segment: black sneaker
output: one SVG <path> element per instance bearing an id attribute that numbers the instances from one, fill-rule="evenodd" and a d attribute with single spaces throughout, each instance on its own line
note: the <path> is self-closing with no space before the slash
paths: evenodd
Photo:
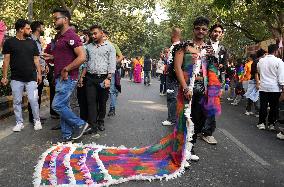
<path id="1" fill-rule="evenodd" d="M 58 115 L 51 115 L 49 116 L 53 119 L 60 119 L 60 116 Z"/>
<path id="2" fill-rule="evenodd" d="M 90 127 L 88 127 L 84 133 L 84 135 L 92 134 L 93 133 L 93 129 Z"/>
<path id="3" fill-rule="evenodd" d="M 72 143 L 73 141 L 72 137 L 70 136 L 68 137 L 66 137 L 62 139 L 62 142 L 67 143 Z"/>
<path id="4" fill-rule="evenodd" d="M 101 131 L 105 131 L 104 122 L 103 121 L 99 121 L 98 124 L 98 129 Z"/>
<path id="5" fill-rule="evenodd" d="M 52 127 L 51 130 L 60 130 L 61 128 L 61 126 L 60 125 L 56 125 Z"/>
<path id="6" fill-rule="evenodd" d="M 76 129 L 75 130 L 74 135 L 72 139 L 75 140 L 76 140 L 82 137 L 82 136 L 86 131 L 89 126 L 89 125 L 90 124 L 86 123 L 85 124 Z"/>
<path id="7" fill-rule="evenodd" d="M 108 116 L 115 116 L 115 109 L 113 108 L 111 108 L 108 114 Z"/>

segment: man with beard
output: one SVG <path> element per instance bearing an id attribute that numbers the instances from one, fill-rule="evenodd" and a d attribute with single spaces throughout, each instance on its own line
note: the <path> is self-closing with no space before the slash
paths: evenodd
<path id="1" fill-rule="evenodd" d="M 39 21 L 35 21 L 31 23 L 32 36 L 31 37 L 36 43 L 39 51 L 40 57 L 40 62 L 42 73 L 42 80 L 44 79 L 46 75 L 45 73 L 48 73 L 48 66 L 46 66 L 46 63 L 43 57 L 43 51 L 42 46 L 40 41 L 40 37 L 43 36 L 44 36 L 44 26 L 43 22 Z M 43 82 L 38 85 L 38 99 L 39 107 L 40 109 L 41 102 L 41 98 L 44 85 Z M 28 106 L 29 116 L 29 122 L 32 123 L 34 122 L 33 117 L 32 110 L 29 102 Z M 41 121 L 45 120 L 46 119 L 41 117 Z"/>
<path id="2" fill-rule="evenodd" d="M 79 66 L 86 60 L 86 56 L 80 39 L 79 37 L 70 26 L 71 14 L 67 9 L 62 8 L 58 8 L 53 10 L 53 20 L 55 25 L 55 29 L 59 31 L 56 38 L 55 46 L 53 51 L 54 61 L 54 70 L 56 93 L 52 105 L 53 109 L 60 115 L 60 122 L 63 141 L 67 142 L 79 139 L 85 132 L 89 125 L 85 121 L 81 119 L 71 110 L 70 105 L 70 97 L 73 91 L 77 85 L 78 76 L 79 72 Z"/>
<path id="3" fill-rule="evenodd" d="M 200 133 L 204 125 L 205 121 L 208 116 L 214 115 L 220 112 L 219 93 L 220 84 L 216 73 L 216 69 L 215 64 L 211 59 L 213 56 L 213 49 L 204 42 L 204 40 L 208 32 L 209 19 L 203 17 L 199 17 L 194 20 L 193 26 L 193 35 L 194 37 L 192 41 L 187 41 L 185 46 L 181 43 L 182 48 L 175 53 L 174 61 L 174 65 L 177 78 L 178 79 L 185 99 L 184 104 L 187 104 L 191 99 L 191 105 L 192 111 L 191 115 L 194 126 L 194 133 L 191 143 L 196 144 L 197 134 Z M 193 54 L 187 49 L 193 46 L 195 50 L 200 51 L 200 55 L 201 63 L 200 69 L 197 69 L 198 73 L 195 77 L 194 87 L 192 88 L 189 87 L 189 83 L 192 75 L 196 75 L 196 72 L 192 72 L 194 68 L 193 61 L 190 59 L 193 59 Z M 195 154 L 192 147 L 191 154 L 186 158 L 194 161 L 198 161 L 199 157 Z M 217 90 L 212 91 L 212 85 Z M 214 105 L 207 105 L 214 101 Z M 190 150 L 191 146 L 185 149 Z M 217 96 L 214 94 L 218 93 Z"/>
<path id="4" fill-rule="evenodd" d="M 210 39 L 208 43 L 209 46 L 212 46 L 213 50 L 212 52 L 213 57 L 211 58 L 218 67 L 221 83 L 222 85 L 225 81 L 225 69 L 227 65 L 227 52 L 225 48 L 221 43 L 220 45 L 220 40 L 223 36 L 224 32 L 224 29 L 222 25 L 218 24 L 215 24 L 209 29 Z M 211 116 L 206 118 L 206 120 L 204 126 L 202 130 L 202 134 L 201 138 L 206 142 L 213 145 L 217 144 L 217 143 L 216 139 L 212 135 L 215 130 L 216 126 L 215 114 Z"/>
<path id="5" fill-rule="evenodd" d="M 87 63 L 87 67 L 83 70 L 86 71 L 86 85 L 88 109 L 88 120 L 92 128 L 94 134 L 95 132 L 95 136 L 99 137 L 98 130 L 103 131 L 105 130 L 104 124 L 104 120 L 106 113 L 106 103 L 108 99 L 110 85 L 111 85 L 112 74 L 114 74 L 116 69 L 116 51 L 113 45 L 109 41 L 104 39 L 104 34 L 101 26 L 97 25 L 90 26 L 90 30 L 93 36 L 94 43 L 91 43 L 86 46 L 87 56 L 88 56 Z"/>
<path id="6" fill-rule="evenodd" d="M 29 102 L 31 106 L 34 122 L 34 130 L 38 130 L 42 129 L 39 115 L 39 111 L 37 83 L 41 84 L 42 80 L 41 69 L 39 61 L 39 53 L 37 45 L 34 40 L 28 39 L 31 35 L 31 30 L 30 23 L 26 20 L 20 19 L 15 22 L 16 36 L 7 40 L 4 44 L 2 53 L 4 54 L 3 70 L 3 77 L 0 82 L 4 85 L 8 84 L 7 74 L 9 65 L 11 70 L 11 84 L 13 99 L 13 106 L 16 119 L 16 124 L 12 131 L 17 132 L 21 131 L 24 127 L 22 113 L 22 100 L 24 89 L 25 88 L 27 93 Z"/>

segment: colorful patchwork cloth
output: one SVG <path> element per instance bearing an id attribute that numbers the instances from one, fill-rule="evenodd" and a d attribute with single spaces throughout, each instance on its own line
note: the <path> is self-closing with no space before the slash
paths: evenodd
<path id="1" fill-rule="evenodd" d="M 184 171 L 184 165 L 186 161 L 190 156 L 190 152 L 192 147 L 190 140 L 192 140 L 193 131 L 194 126 L 190 118 L 191 110 L 189 101 L 185 100 L 181 87 L 177 97 L 177 121 L 174 132 L 165 137 L 156 144 L 150 146 L 139 148 L 111 147 L 93 144 L 86 145 L 80 144 L 58 144 L 53 146 L 44 153 L 36 167 L 34 175 L 34 186 L 79 186 L 83 185 L 88 186 L 107 186 L 133 180 L 171 179 L 182 175 Z M 189 75 L 193 72 L 188 72 L 185 67 L 184 74 L 187 83 L 189 79 Z M 192 66 L 188 66 L 191 71 L 195 71 Z M 191 82 L 194 85 L 194 78 Z M 191 54 L 190 58 L 194 58 Z"/>
<path id="2" fill-rule="evenodd" d="M 191 146 L 186 144 L 191 144 L 186 139 L 187 132 L 186 128 L 186 124 L 191 125 L 186 119 L 183 108 L 181 108 L 179 112 L 183 115 L 179 118 L 180 122 L 176 126 L 174 133 L 171 134 L 162 139 L 158 144 L 141 148 L 136 148 L 128 149 L 124 147 L 109 147 L 93 144 L 86 145 L 80 144 L 58 144 L 53 146 L 42 155 L 41 159 L 36 167 L 34 177 L 34 186 L 62 186 L 66 185 L 71 186 L 83 185 L 92 186 L 107 186 L 112 184 L 116 184 L 132 180 L 136 180 L 171 179 L 179 176 L 184 172 L 185 152 L 185 147 Z M 192 126 L 190 136 L 192 136 L 193 126 L 191 123 Z M 178 106 L 184 106 L 182 103 Z"/>

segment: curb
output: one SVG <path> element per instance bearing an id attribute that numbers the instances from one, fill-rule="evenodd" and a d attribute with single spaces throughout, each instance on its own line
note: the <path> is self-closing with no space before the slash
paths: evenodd
<path id="1" fill-rule="evenodd" d="M 0 119 L 3 119 L 8 117 L 14 115 L 13 104 L 13 96 L 3 96 L 5 97 L 0 97 Z M 49 87 L 44 87 L 42 95 L 42 105 L 45 102 L 49 101 Z M 27 109 L 28 107 L 28 99 L 26 94 L 24 91 L 23 98 L 22 107 L 23 111 Z"/>

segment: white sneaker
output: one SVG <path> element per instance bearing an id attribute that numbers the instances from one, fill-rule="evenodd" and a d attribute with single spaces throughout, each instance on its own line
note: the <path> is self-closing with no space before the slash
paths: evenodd
<path id="1" fill-rule="evenodd" d="M 190 165 L 186 160 L 185 163 L 184 168 L 186 169 L 190 167 Z"/>
<path id="2" fill-rule="evenodd" d="M 201 136 L 202 139 L 209 144 L 216 145 L 217 143 L 216 139 L 212 136 Z"/>
<path id="3" fill-rule="evenodd" d="M 249 116 L 251 113 L 247 111 L 246 110 L 245 115 Z"/>
<path id="4" fill-rule="evenodd" d="M 20 132 L 24 127 L 23 123 L 18 123 L 14 126 L 13 131 L 16 132 Z"/>
<path id="5" fill-rule="evenodd" d="M 277 138 L 283 140 L 284 140 L 284 134 L 281 132 L 280 131 L 277 135 Z"/>
<path id="6" fill-rule="evenodd" d="M 269 125 L 268 128 L 270 131 L 274 131 L 275 130 L 275 126 L 273 125 Z"/>
<path id="7" fill-rule="evenodd" d="M 162 124 L 164 126 L 171 126 L 175 124 L 167 120 L 165 121 L 163 121 Z"/>
<path id="8" fill-rule="evenodd" d="M 228 97 L 227 100 L 229 101 L 233 101 L 235 99 Z"/>
<path id="9" fill-rule="evenodd" d="M 259 114 L 256 114 L 255 117 L 259 118 Z"/>
<path id="10" fill-rule="evenodd" d="M 258 124 L 257 127 L 259 130 L 264 130 L 265 129 L 265 125 L 262 123 L 263 124 Z"/>
<path id="11" fill-rule="evenodd" d="M 234 102 L 232 103 L 231 104 L 231 105 L 236 106 L 239 104 Z"/>
<path id="12" fill-rule="evenodd" d="M 34 126 L 34 130 L 37 130 L 35 131 L 40 130 L 42 129 L 42 127 L 41 122 L 37 120 L 35 120 Z"/>
<path id="13" fill-rule="evenodd" d="M 199 157 L 197 155 L 193 155 L 193 153 L 190 157 L 190 160 L 198 162 L 196 161 L 199 161 Z"/>

